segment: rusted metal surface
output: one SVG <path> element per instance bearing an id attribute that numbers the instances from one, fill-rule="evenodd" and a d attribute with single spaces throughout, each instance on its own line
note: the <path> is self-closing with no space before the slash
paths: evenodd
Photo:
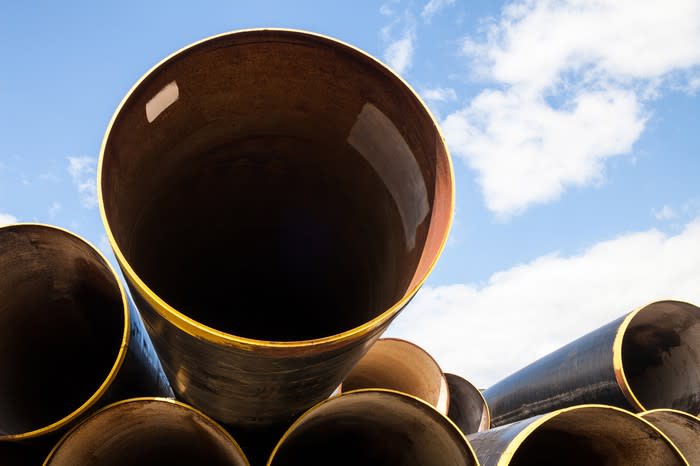
<path id="1" fill-rule="evenodd" d="M 454 207 L 451 162 L 434 119 L 414 91 L 395 74 L 363 52 L 327 37 L 290 30 L 248 30 L 211 37 L 173 54 L 148 72 L 124 98 L 107 130 L 101 151 L 98 186 L 100 206 L 108 237 L 177 395 L 224 423 L 253 430 L 292 421 L 297 415 L 329 395 L 416 292 L 433 266 L 446 240 Z"/>
<path id="2" fill-rule="evenodd" d="M 101 254 L 86 241 L 62 229 L 38 224 L 20 224 L 0 227 L 0 368 L 0 464 L 12 464 L 14 457 L 32 456 L 31 450 L 46 452 L 59 435 L 85 415 L 106 403 L 128 396 L 145 395 L 173 396 L 153 349 L 134 308 L 130 305 L 115 273 Z M 13 446 L 4 442 L 23 442 Z"/>
<path id="3" fill-rule="evenodd" d="M 91 416 L 68 433 L 61 439 L 46 459 L 44 466 L 148 466 L 152 465 L 175 466 L 205 465 L 210 466 L 249 466 L 247 459 L 235 440 L 220 426 L 210 418 L 189 406 L 173 400 L 160 398 L 138 398 L 121 401 L 108 406 Z"/>
<path id="4" fill-rule="evenodd" d="M 481 392 L 472 384 L 463 378 L 455 374 L 445 373 L 449 389 L 450 400 L 448 416 L 460 429 L 466 435 L 486 430 L 490 427 L 490 414 L 488 406 Z"/>
<path id="5" fill-rule="evenodd" d="M 565 409 L 520 421 L 468 436 L 481 465 L 486 466 L 546 466 L 553 465 L 581 466 L 604 465 L 629 466 L 680 466 L 689 464 L 672 442 L 651 424 L 626 411 L 613 407 L 598 405 L 584 405 Z"/>
<path id="6" fill-rule="evenodd" d="M 584 336 L 522 369 L 485 390 L 483 394 L 491 411 L 493 425 L 498 426 L 565 407 L 589 403 L 603 403 L 638 412 L 654 408 L 671 408 L 700 413 L 700 366 L 696 365 L 700 358 L 700 309 L 691 304 L 677 301 L 660 301 L 643 307 Z"/>
<path id="7" fill-rule="evenodd" d="M 669 437 L 674 443 L 685 457 L 690 465 L 700 465 L 700 418 L 687 413 L 675 410 L 663 409 L 647 411 L 638 415 L 644 419 L 651 423 Z"/>
<path id="8" fill-rule="evenodd" d="M 299 418 L 285 434 L 279 442 L 268 462 L 268 466 L 319 466 L 332 464 L 336 466 L 378 465 L 425 466 L 479 466 L 476 458 L 467 441 L 455 425 L 431 406 L 420 399 L 398 392 L 386 390 L 359 390 L 334 397 L 315 406 Z"/>

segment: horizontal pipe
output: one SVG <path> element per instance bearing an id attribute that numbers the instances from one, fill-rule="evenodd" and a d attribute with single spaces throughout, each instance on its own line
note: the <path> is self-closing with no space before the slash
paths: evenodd
<path id="1" fill-rule="evenodd" d="M 210 466 L 249 466 L 248 460 L 234 439 L 216 422 L 196 409 L 175 400 L 163 398 L 135 398 L 117 402 L 102 409 L 78 425 L 60 440 L 45 460 L 44 466 L 149 466 L 153 465 L 174 466 L 187 466 L 199 464 Z"/>
<path id="2" fill-rule="evenodd" d="M 468 442 L 455 425 L 446 417 L 435 410 L 432 406 L 420 399 L 400 392 L 382 389 L 368 389 L 348 392 L 319 403 L 301 416 L 280 439 L 269 459 L 267 466 L 318 466 L 332 464 L 336 466 L 375 465 L 427 466 L 479 466 Z"/>
<path id="3" fill-rule="evenodd" d="M 449 389 L 450 400 L 448 416 L 462 431 L 466 435 L 486 430 L 490 428 L 490 412 L 487 404 L 480 390 L 468 381 L 460 376 L 454 374 L 446 373 L 445 374 Z"/>
<path id="4" fill-rule="evenodd" d="M 172 394 L 147 335 L 134 308 L 130 306 L 125 292 L 115 272 L 98 250 L 77 235 L 56 227 L 37 224 L 17 224 L 0 227 L 0 370 L 0 463 L 10 463 L 9 457 L 34 448 L 42 450 L 55 441 L 55 436 L 64 431 L 84 415 L 109 402 L 128 396 L 153 394 L 168 396 Z M 8 442 L 23 442 L 21 446 L 1 446 Z"/>
<path id="5" fill-rule="evenodd" d="M 294 30 L 258 29 L 221 34 L 192 44 L 164 59 L 136 82 L 117 109 L 104 136 L 98 169 L 98 197 L 106 234 L 177 395 L 225 424 L 253 430 L 291 422 L 296 416 L 331 393 L 421 286 L 445 245 L 454 209 L 454 190 L 450 158 L 434 118 L 415 92 L 396 74 L 357 48 L 320 35 Z"/>
<path id="6" fill-rule="evenodd" d="M 695 413 L 700 411 L 700 368 L 695 361 L 700 361 L 700 308 L 688 303 L 677 301 L 659 301 L 640 308 L 576 340 L 520 370 L 490 387 L 483 393 L 491 411 L 493 425 L 497 426 L 569 406 L 591 403 L 607 404 L 637 412 L 658 408 L 670 408 Z"/>
<path id="7" fill-rule="evenodd" d="M 688 413 L 676 410 L 666 409 L 658 409 L 644 412 L 639 414 L 640 417 L 651 423 L 671 439 L 685 457 L 690 465 L 700 465 L 700 419 Z"/>
<path id="8" fill-rule="evenodd" d="M 581 405 L 559 410 L 467 436 L 482 466 L 543 466 L 556 465 L 579 466 L 605 465 L 628 466 L 653 465 L 676 466 L 689 465 L 672 441 L 650 423 L 622 409 L 601 405 Z"/>
<path id="9" fill-rule="evenodd" d="M 394 338 L 383 338 L 378 340 L 356 365 L 344 380 L 341 386 L 343 392 L 369 388 L 382 388 L 395 390 L 415 396 L 427 402 L 436 408 L 441 414 L 447 414 L 449 407 L 450 397 L 447 380 L 439 365 L 430 354 L 414 343 L 405 340 Z"/>

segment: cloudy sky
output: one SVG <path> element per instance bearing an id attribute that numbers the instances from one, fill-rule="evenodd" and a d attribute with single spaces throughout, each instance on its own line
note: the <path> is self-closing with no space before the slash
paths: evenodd
<path id="1" fill-rule="evenodd" d="M 299 1 L 264 1 L 138 2 L 129 0 L 117 2 L 2 2 L 0 17 L 0 223 L 35 221 L 65 226 L 107 249 L 95 199 L 95 165 L 103 133 L 118 102 L 142 73 L 167 54 L 202 37 L 234 29 L 269 26 L 311 30 L 345 40 L 384 60 L 418 90 L 439 119 L 454 158 L 458 208 L 449 243 L 426 286 L 397 320 L 390 333 L 414 340 L 433 353 L 442 366 L 484 387 L 563 344 L 649 301 L 671 298 L 700 303 L 700 8 L 698 0 L 611 0 L 527 1 L 406 0 L 337 2 Z"/>

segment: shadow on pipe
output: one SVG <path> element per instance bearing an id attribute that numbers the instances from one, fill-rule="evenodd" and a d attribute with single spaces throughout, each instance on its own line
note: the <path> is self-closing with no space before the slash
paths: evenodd
<path id="1" fill-rule="evenodd" d="M 428 404 L 420 399 L 396 391 L 371 389 L 349 392 L 322 402 L 310 409 L 295 422 L 279 441 L 268 462 L 268 466 L 318 466 L 332 464 L 336 466 L 376 465 L 419 466 L 479 466 L 476 458 L 468 442 L 454 424 Z"/>
<path id="2" fill-rule="evenodd" d="M 106 260 L 94 247 L 76 235 L 55 227 L 35 224 L 20 224 L 0 227 L 0 385 L 0 443 L 24 441 L 29 445 L 0 447 L 0 463 L 11 463 L 9 457 L 30 450 L 33 445 L 42 450 L 56 438 L 43 440 L 46 436 L 63 429 L 94 408 L 124 396 L 135 395 L 172 395 L 136 311 L 129 306 L 126 295 L 115 273 Z"/>
<path id="3" fill-rule="evenodd" d="M 451 162 L 436 123 L 416 93 L 394 73 L 362 51 L 327 37 L 301 31 L 262 29 L 226 33 L 190 45 L 163 60 L 138 81 L 119 106 L 107 130 L 101 151 L 98 186 L 100 207 L 108 237 L 177 395 L 226 424 L 253 429 L 292 421 L 294 417 L 329 395 L 416 292 L 433 266 L 447 238 L 454 202 Z"/>
<path id="4" fill-rule="evenodd" d="M 642 418 L 651 423 L 672 440 L 687 460 L 690 465 L 700 465 L 700 421 L 697 417 L 681 411 L 666 409 L 658 409 L 639 414 Z"/>
<path id="5" fill-rule="evenodd" d="M 679 466 L 688 464 L 670 440 L 650 423 L 624 410 L 602 405 L 582 405 L 531 418 L 468 436 L 482 466 L 581 466 L 604 465 L 629 466 Z"/>
<path id="6" fill-rule="evenodd" d="M 419 398 L 430 404 L 443 414 L 447 414 L 450 400 L 450 396 L 446 378 L 437 362 L 427 352 L 417 345 L 405 340 L 394 338 L 383 338 L 378 340 L 352 370 L 344 380 L 341 386 L 341 392 L 370 388 L 383 388 L 399 391 Z"/>
<path id="7" fill-rule="evenodd" d="M 46 459 L 44 466 L 147 466 L 156 465 L 179 466 L 205 465 L 210 466 L 249 466 L 247 459 L 233 438 L 213 420 L 189 406 L 171 399 L 159 398 L 136 398 L 118 402 L 102 409 L 77 426 L 63 437 Z"/>
<path id="8" fill-rule="evenodd" d="M 670 408 L 695 413 L 700 412 L 700 340 L 700 309 L 692 304 L 676 301 L 659 301 L 640 308 L 588 334 L 531 364 L 485 390 L 483 394 L 491 410 L 492 422 L 496 426 L 577 404 L 598 403 L 611 405 L 638 412 L 654 408 Z"/>
<path id="9" fill-rule="evenodd" d="M 490 414 L 488 406 L 480 390 L 463 378 L 455 374 L 445 373 L 445 375 L 448 385 L 450 397 L 448 416 L 461 430 L 466 435 L 486 430 L 490 428 Z"/>

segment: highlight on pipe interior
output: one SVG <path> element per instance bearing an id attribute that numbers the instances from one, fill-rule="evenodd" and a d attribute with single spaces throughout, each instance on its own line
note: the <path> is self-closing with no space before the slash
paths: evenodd
<path id="1" fill-rule="evenodd" d="M 18 224 L 0 227 L 0 300 L 0 414 L 0 440 L 17 440 L 41 436 L 65 426 L 82 414 L 106 392 L 124 360 L 129 333 L 129 317 L 126 297 L 117 276 L 107 261 L 95 247 L 76 235 L 59 228 L 41 224 Z"/>
<path id="2" fill-rule="evenodd" d="M 273 29 L 236 31 L 205 39 L 178 51 L 151 69 L 132 89 L 116 111 L 105 136 L 100 157 L 98 187 L 100 206 L 108 237 L 127 278 L 162 315 L 182 329 L 203 339 L 258 346 L 272 342 L 302 343 L 360 332 L 372 321 L 390 319 L 401 309 L 424 281 L 445 244 L 455 206 L 451 160 L 437 124 L 420 98 L 399 76 L 367 54 L 340 41 L 309 32 Z"/>

